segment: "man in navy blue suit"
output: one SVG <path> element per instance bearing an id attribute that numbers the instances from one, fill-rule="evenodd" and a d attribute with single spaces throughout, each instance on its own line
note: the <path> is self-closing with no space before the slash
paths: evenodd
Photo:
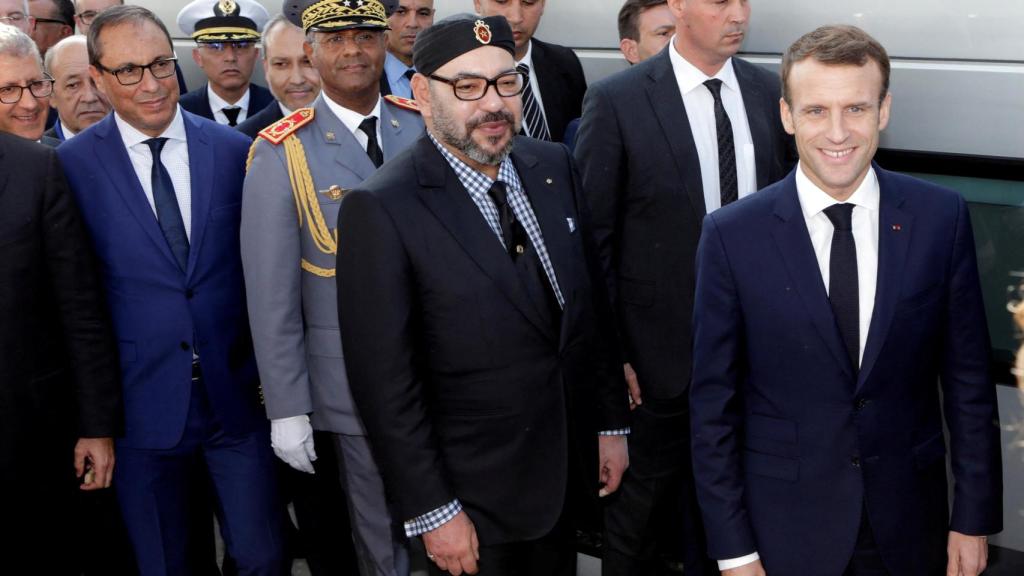
<path id="1" fill-rule="evenodd" d="M 246 310 L 239 241 L 242 182 L 249 139 L 235 131 L 180 110 L 171 39 L 162 23 L 144 7 L 122 6 L 103 11 L 93 22 L 88 40 L 91 76 L 113 107 L 114 113 L 62 146 L 58 151 L 100 259 L 119 348 L 125 407 L 125 434 L 118 439 L 115 478 L 118 498 L 142 574 L 181 575 L 197 573 L 190 563 L 190 511 L 199 496 L 195 474 L 207 474 L 217 497 L 227 549 L 242 574 L 280 574 L 282 570 L 281 517 L 276 502 L 272 451 L 267 441 L 269 429 L 263 413 Z"/>
<path id="2" fill-rule="evenodd" d="M 781 114 L 786 131 L 795 136 L 801 163 L 786 179 L 705 217 L 698 255 L 695 313 L 694 372 L 691 392 L 694 468 L 711 556 L 725 562 L 725 575 L 893 575 L 980 574 L 987 562 L 986 536 L 1002 530 L 1000 443 L 995 390 L 988 377 L 988 339 L 970 220 L 965 200 L 951 190 L 882 169 L 871 162 L 890 115 L 889 60 L 883 47 L 857 27 L 831 26 L 813 31 L 795 42 L 783 58 Z M 943 418 L 948 428 L 954 484 L 951 515 L 948 506 Z"/>

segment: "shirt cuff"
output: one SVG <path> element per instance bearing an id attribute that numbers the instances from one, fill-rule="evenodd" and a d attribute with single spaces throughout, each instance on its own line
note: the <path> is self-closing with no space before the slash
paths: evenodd
<path id="1" fill-rule="evenodd" d="M 720 571 L 725 571 L 741 567 L 759 560 L 759 553 L 755 552 L 751 554 L 736 558 L 720 560 L 717 561 L 718 567 Z"/>
<path id="2" fill-rule="evenodd" d="M 430 531 L 435 530 L 454 518 L 457 514 L 463 510 L 461 503 L 456 499 L 451 502 L 441 507 L 408 521 L 404 522 L 404 529 L 407 537 L 414 537 Z"/>
<path id="3" fill-rule="evenodd" d="M 631 429 L 627 427 L 627 428 L 618 429 L 601 431 L 597 432 L 599 436 L 623 436 L 631 434 Z"/>

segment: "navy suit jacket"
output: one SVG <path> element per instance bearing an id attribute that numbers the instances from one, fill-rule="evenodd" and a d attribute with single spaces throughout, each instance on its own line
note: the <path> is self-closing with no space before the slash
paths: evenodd
<path id="1" fill-rule="evenodd" d="M 262 130 L 282 119 L 283 115 L 280 104 L 276 100 L 271 103 L 255 114 L 247 117 L 245 121 L 239 123 L 236 129 L 252 139 L 256 139 Z"/>
<path id="2" fill-rule="evenodd" d="M 214 414 L 229 435 L 251 432 L 266 421 L 259 403 L 258 383 L 248 323 L 240 257 L 239 235 L 242 185 L 250 139 L 229 128 L 182 111 L 187 135 L 192 197 L 192 232 L 187 270 L 183 273 L 178 267 L 131 164 L 113 114 L 60 146 L 58 153 L 89 230 L 101 265 L 119 349 L 125 404 L 125 447 L 163 449 L 173 447 L 182 435 L 190 404 L 193 346 L 200 359 L 205 385 Z"/>
<path id="3" fill-rule="evenodd" d="M 210 120 L 216 121 L 209 101 L 207 83 L 201 87 L 181 95 L 179 103 L 182 108 L 187 111 Z M 266 88 L 250 82 L 250 97 L 246 115 L 247 119 L 265 108 L 271 103 L 276 101 L 271 92 Z"/>
<path id="4" fill-rule="evenodd" d="M 795 171 L 782 181 L 706 217 L 698 250 L 693 381 L 691 392 L 694 469 L 711 555 L 719 560 L 758 551 L 769 575 L 841 574 L 851 557 L 864 509 L 889 573 L 922 576 L 943 573 L 947 530 L 980 536 L 1001 531 L 1000 437 L 995 389 L 988 377 L 989 346 L 967 203 L 955 192 L 909 177 L 875 168 L 881 188 L 877 293 L 860 370 L 855 370 L 844 350 L 796 193 Z M 951 518 L 948 510 L 943 414 L 948 425 L 955 487 Z"/>

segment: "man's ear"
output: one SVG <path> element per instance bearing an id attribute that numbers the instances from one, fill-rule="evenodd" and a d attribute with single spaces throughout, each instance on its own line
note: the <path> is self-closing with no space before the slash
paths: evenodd
<path id="1" fill-rule="evenodd" d="M 89 71 L 89 75 L 100 94 L 102 94 L 109 102 L 110 98 L 106 92 L 104 84 L 101 80 L 103 72 L 98 69 L 94 65 L 90 65 L 88 71 Z"/>
<path id="2" fill-rule="evenodd" d="M 879 132 L 885 129 L 889 121 L 891 108 L 892 96 L 891 92 L 888 92 L 881 103 L 879 113 Z"/>
<path id="3" fill-rule="evenodd" d="M 623 55 L 630 64 L 636 64 L 640 60 L 637 41 L 629 38 L 621 38 L 619 48 Z"/>
<path id="4" fill-rule="evenodd" d="M 784 98 L 780 98 L 779 102 L 780 110 L 780 114 L 785 131 L 790 135 L 795 135 L 795 128 L 791 110 L 788 104 Z"/>
<path id="5" fill-rule="evenodd" d="M 431 97 L 429 83 L 429 79 L 421 73 L 416 73 L 411 80 L 412 96 L 419 106 L 421 115 L 425 118 L 432 118 L 430 107 L 431 103 Z"/>
<path id="6" fill-rule="evenodd" d="M 192 48 L 192 56 L 195 63 L 201 68 L 203 64 L 202 57 L 199 47 Z"/>

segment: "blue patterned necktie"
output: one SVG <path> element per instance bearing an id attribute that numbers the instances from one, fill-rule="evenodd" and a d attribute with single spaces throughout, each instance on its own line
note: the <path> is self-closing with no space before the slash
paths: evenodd
<path id="1" fill-rule="evenodd" d="M 154 202 L 157 216 L 161 229 L 174 257 L 182 271 L 186 271 L 189 252 L 189 243 L 182 216 L 171 178 L 161 161 L 161 152 L 168 138 L 153 138 L 143 142 L 150 147 L 152 155 L 151 183 Z"/>
<path id="2" fill-rule="evenodd" d="M 714 98 L 714 111 L 716 123 L 720 184 L 721 206 L 725 206 L 738 199 L 738 183 L 734 141 L 731 123 L 722 103 L 721 90 L 722 81 L 718 79 L 709 79 L 703 83 Z"/>
<path id="3" fill-rule="evenodd" d="M 856 245 L 852 230 L 852 211 L 855 205 L 843 203 L 830 206 L 823 211 L 834 226 L 829 267 L 829 300 L 855 373 L 859 370 L 860 345 L 859 326 L 859 290 Z"/>

